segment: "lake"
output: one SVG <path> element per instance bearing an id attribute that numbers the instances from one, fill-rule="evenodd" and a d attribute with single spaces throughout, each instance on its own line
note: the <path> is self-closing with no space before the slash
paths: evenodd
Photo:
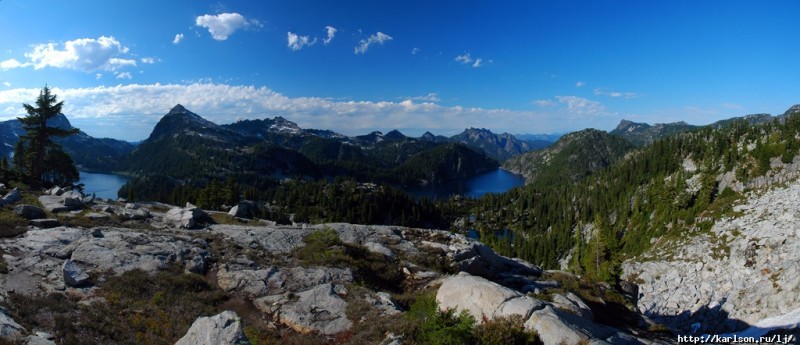
<path id="1" fill-rule="evenodd" d="M 79 183 L 84 183 L 84 192 L 87 196 L 95 193 L 96 197 L 113 199 L 114 200 L 118 198 L 117 193 L 118 191 L 130 178 L 126 176 L 102 173 L 92 173 L 80 171 L 80 178 Z"/>
<path id="2" fill-rule="evenodd" d="M 415 187 L 406 191 L 414 197 L 425 197 L 439 199 L 446 198 L 453 195 L 463 195 L 475 198 L 479 197 L 487 193 L 503 193 L 515 187 L 522 186 L 525 181 L 524 177 L 512 173 L 506 170 L 498 168 L 498 169 L 468 178 L 462 178 L 450 181 L 443 184 L 432 184 L 422 187 Z"/>

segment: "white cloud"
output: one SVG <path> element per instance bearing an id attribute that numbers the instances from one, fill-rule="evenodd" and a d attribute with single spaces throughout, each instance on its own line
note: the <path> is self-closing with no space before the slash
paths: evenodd
<path id="1" fill-rule="evenodd" d="M 117 79 L 128 79 L 128 80 L 132 79 L 132 74 L 128 72 L 123 72 L 121 73 L 117 73 L 115 74 Z"/>
<path id="2" fill-rule="evenodd" d="M 196 17 L 196 26 L 205 27 L 209 32 L 213 39 L 221 41 L 226 40 L 231 35 L 240 29 L 251 27 L 261 27 L 262 25 L 259 21 L 250 19 L 250 21 L 240 14 L 236 13 L 223 13 L 216 15 L 210 15 L 208 14 Z"/>
<path id="3" fill-rule="evenodd" d="M 24 54 L 31 62 L 21 63 L 13 59 L 7 60 L 0 64 L 4 68 L 24 67 L 31 66 L 38 70 L 46 67 L 71 69 L 87 71 L 103 70 L 111 71 L 130 66 L 136 66 L 136 60 L 121 57 L 130 50 L 113 37 L 103 36 L 96 39 L 82 38 L 65 42 L 62 49 L 53 43 L 35 45 L 32 52 Z"/>
<path id="4" fill-rule="evenodd" d="M 578 81 L 575 86 L 578 87 L 582 87 L 586 85 L 586 82 L 582 81 Z"/>
<path id="5" fill-rule="evenodd" d="M 372 35 L 364 40 L 362 39 L 357 47 L 354 48 L 354 54 L 362 54 L 366 53 L 371 45 L 376 43 L 381 45 L 385 42 L 394 39 L 388 35 L 381 32 L 376 32 L 378 33 Z"/>
<path id="6" fill-rule="evenodd" d="M 441 101 L 438 94 L 433 92 L 431 92 L 426 95 L 422 96 L 408 97 L 407 100 L 417 101 L 430 102 L 437 102 Z"/>
<path id="7" fill-rule="evenodd" d="M 602 104 L 598 102 L 575 96 L 556 96 L 555 98 L 561 103 L 566 105 L 569 112 L 578 115 L 602 115 L 607 114 L 606 107 Z"/>
<path id="8" fill-rule="evenodd" d="M 325 28 L 326 30 L 327 36 L 323 41 L 325 45 L 328 45 L 332 41 L 335 36 L 335 35 L 338 30 L 334 27 L 330 26 L 326 26 Z"/>
<path id="9" fill-rule="evenodd" d="M 309 36 L 300 36 L 296 34 L 291 32 L 287 32 L 287 46 L 293 51 L 297 51 L 307 46 L 310 47 L 316 43 L 316 38 L 310 40 Z"/>
<path id="10" fill-rule="evenodd" d="M 483 59 L 481 58 L 474 58 L 468 53 L 464 53 L 466 54 L 456 56 L 455 61 L 461 63 L 465 65 L 470 65 L 474 68 L 477 68 L 482 66 Z M 491 62 L 491 60 L 488 61 Z"/>
<path id="11" fill-rule="evenodd" d="M 157 60 L 157 59 L 150 57 L 143 57 L 145 58 L 141 58 L 140 61 L 141 62 L 145 64 L 153 64 L 158 61 Z"/>
<path id="12" fill-rule="evenodd" d="M 3 85 L 7 87 L 11 87 L 11 83 L 6 81 L 2 83 L 4 84 Z"/>
<path id="13" fill-rule="evenodd" d="M 179 44 L 183 39 L 184 38 L 184 34 L 183 33 L 179 33 L 177 34 L 176 34 L 172 42 L 175 45 Z"/>
<path id="14" fill-rule="evenodd" d="M 469 64 L 473 62 L 473 60 L 468 52 L 465 54 L 456 56 L 455 61 L 460 62 L 464 64 Z"/>
<path id="15" fill-rule="evenodd" d="M 551 100 L 536 100 L 532 103 L 540 107 L 551 107 L 555 105 L 555 103 Z"/>
<path id="16" fill-rule="evenodd" d="M 301 97 L 291 98 L 265 87 L 227 85 L 223 84 L 195 83 L 191 84 L 147 85 L 134 84 L 68 89 L 54 88 L 53 92 L 65 101 L 64 112 L 76 126 L 96 137 L 109 137 L 128 140 L 139 140 L 147 137 L 162 116 L 178 103 L 213 122 L 221 124 L 232 123 L 238 119 L 258 119 L 281 115 L 305 128 L 331 129 L 347 135 L 359 135 L 375 130 L 386 131 L 397 128 L 411 135 L 420 135 L 427 129 L 436 134 L 451 135 L 456 134 L 469 127 L 484 127 L 499 132 L 554 132 L 574 129 L 575 124 L 564 120 L 565 114 L 556 110 L 545 112 L 476 108 L 457 106 L 446 107 L 425 101 L 405 100 L 393 102 L 383 101 L 337 101 L 315 97 Z M 12 118 L 22 115 L 21 103 L 29 103 L 37 97 L 40 89 L 0 89 L 0 110 L 0 114 Z M 579 128 L 594 125 L 596 117 L 580 118 Z M 434 93 L 424 98 L 439 98 Z"/>
<path id="17" fill-rule="evenodd" d="M 4 61 L 0 62 L 0 69 L 6 70 L 16 68 L 27 67 L 33 65 L 30 63 L 22 63 L 17 60 L 12 58 Z"/>
<path id="18" fill-rule="evenodd" d="M 599 95 L 606 96 L 614 98 L 619 98 L 630 99 L 638 97 L 639 95 L 633 92 L 626 92 L 608 91 L 601 89 L 594 89 L 594 93 L 595 95 Z"/>
<path id="19" fill-rule="evenodd" d="M 421 51 L 421 49 L 416 47 L 414 47 L 411 52 L 412 55 L 415 55 Z"/>
<path id="20" fill-rule="evenodd" d="M 103 75 L 102 73 L 96 73 L 95 76 L 95 78 L 99 80 Z"/>

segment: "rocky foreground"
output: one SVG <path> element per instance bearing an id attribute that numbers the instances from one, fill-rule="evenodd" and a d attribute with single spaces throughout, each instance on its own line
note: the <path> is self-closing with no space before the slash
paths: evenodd
<path id="1" fill-rule="evenodd" d="M 77 303 L 79 311 L 115 306 L 122 297 L 106 290 L 118 277 L 141 271 L 152 276 L 166 271 L 197 276 L 198 281 L 223 294 L 218 312 L 194 315 L 195 323 L 171 340 L 181 344 L 247 344 L 244 330 L 258 328 L 288 334 L 306 334 L 324 342 L 344 342 L 363 333 L 371 319 L 400 320 L 406 312 L 396 292 L 433 291 L 440 309 L 468 312 L 479 322 L 514 316 L 523 320 L 524 328 L 537 333 L 543 344 L 639 344 L 668 343 L 656 334 L 646 331 L 656 325 L 646 318 L 624 309 L 625 300 L 603 300 L 612 291 L 603 285 L 587 288 L 603 292 L 595 295 L 570 291 L 567 285 L 585 288 L 576 277 L 562 272 L 546 272 L 526 262 L 497 255 L 489 247 L 460 235 L 444 231 L 385 226 L 338 224 L 278 226 L 265 221 L 234 218 L 249 206 L 242 203 L 228 215 L 211 215 L 191 205 L 182 208 L 161 204 L 138 204 L 96 199 L 53 189 L 39 199 L 45 210 L 36 205 L 12 205 L 17 213 L 34 220 L 24 234 L 0 240 L 7 273 L 0 275 L 0 295 L 7 308 L 0 312 L 0 337 L 17 343 L 46 344 L 68 342 L 65 337 L 57 337 L 60 319 L 39 313 L 19 323 L 14 315 L 23 315 L 24 306 L 13 304 L 23 296 L 65 296 L 70 303 Z M 376 272 L 363 269 L 359 263 L 328 265 L 323 261 L 300 261 L 297 253 L 307 246 L 310 233 L 333 230 L 342 244 L 326 248 L 336 254 L 343 246 L 376 263 L 389 264 Z M 147 319 L 147 308 L 133 305 L 107 317 L 130 317 L 134 320 Z M 404 334 L 381 334 L 375 343 L 404 344 Z M 379 282 L 397 282 L 397 286 L 370 284 L 365 272 L 389 277 Z M 157 304 L 169 294 L 158 291 L 145 299 Z M 214 224 L 210 220 L 222 217 L 238 224 Z M 615 315 L 612 307 L 622 308 L 627 313 Z M 399 272 L 396 278 L 388 273 Z"/>

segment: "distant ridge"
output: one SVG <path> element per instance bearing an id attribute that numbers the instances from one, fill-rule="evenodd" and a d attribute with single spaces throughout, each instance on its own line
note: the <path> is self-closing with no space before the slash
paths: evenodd
<path id="1" fill-rule="evenodd" d="M 70 155 L 78 167 L 85 170 L 100 171 L 114 171 L 117 161 L 130 152 L 135 148 L 135 144 L 120 140 L 108 138 L 95 138 L 80 130 L 77 134 L 61 138 L 57 138 L 53 140 L 61 145 L 66 153 Z M 0 155 L 11 160 L 14 148 L 20 137 L 26 133 L 18 119 L 0 122 Z M 48 126 L 65 129 L 70 129 L 74 128 L 64 114 L 60 114 L 48 121 Z"/>
<path id="2" fill-rule="evenodd" d="M 737 121 L 745 121 L 748 123 L 757 125 L 766 123 L 772 121 L 777 121 L 782 122 L 788 115 L 796 112 L 800 112 L 800 105 L 795 105 L 791 107 L 782 115 L 774 116 L 765 113 L 753 114 L 725 119 L 703 126 L 690 125 L 683 121 L 671 123 L 658 124 L 650 125 L 646 123 L 639 123 L 623 119 L 615 129 L 610 132 L 610 134 L 622 137 L 630 141 L 638 146 L 643 146 L 651 143 L 656 140 L 680 133 L 696 130 L 704 127 L 721 128 L 731 124 Z"/>

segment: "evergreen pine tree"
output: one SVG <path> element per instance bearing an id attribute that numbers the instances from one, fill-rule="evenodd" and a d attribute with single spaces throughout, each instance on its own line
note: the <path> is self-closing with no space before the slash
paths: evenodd
<path id="1" fill-rule="evenodd" d="M 61 137 L 76 134 L 78 129 L 64 129 L 47 126 L 47 122 L 61 113 L 63 101 L 59 102 L 56 95 L 52 94 L 46 85 L 35 101 L 35 106 L 28 104 L 22 104 L 28 115 L 19 119 L 27 133 L 20 138 L 20 142 L 15 149 L 15 163 L 19 163 L 18 171 L 27 173 L 31 185 L 40 185 L 47 182 L 54 183 L 71 183 L 78 179 L 77 174 L 71 174 L 75 169 L 71 159 L 67 162 L 62 159 L 68 156 L 61 151 L 60 146 L 52 141 L 52 137 Z"/>

